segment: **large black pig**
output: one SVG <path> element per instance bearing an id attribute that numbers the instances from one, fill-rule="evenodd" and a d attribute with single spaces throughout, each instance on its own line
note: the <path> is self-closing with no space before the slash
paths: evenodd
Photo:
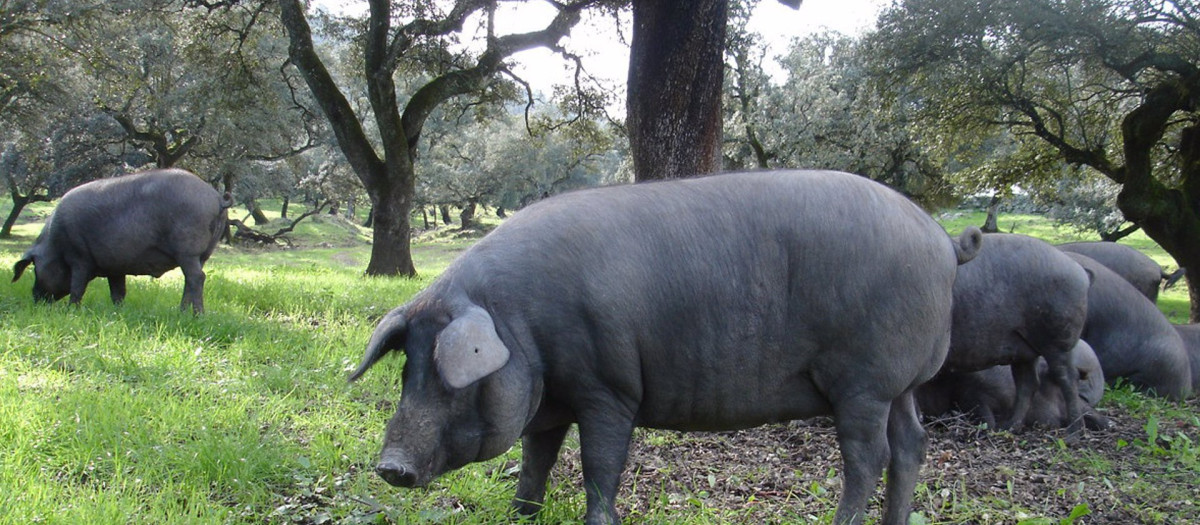
<path id="1" fill-rule="evenodd" d="M 379 321 L 354 380 L 392 349 L 406 352 L 400 405 L 388 425 L 377 473 L 393 486 L 423 486 L 443 472 L 503 454 L 523 435 L 523 458 L 514 506 L 527 515 L 541 508 L 548 476 L 570 424 L 578 423 L 589 525 L 619 522 L 614 502 L 634 426 L 689 430 L 733 429 L 832 413 L 844 461 L 844 487 L 835 522 L 858 524 L 883 468 L 888 466 L 885 524 L 906 524 L 926 440 L 911 393 L 939 369 L 948 351 L 953 283 L 957 265 L 975 256 L 981 240 L 976 228 L 953 241 L 926 213 L 899 194 L 865 178 L 837 172 L 787 171 L 734 174 L 579 191 L 541 201 L 519 212 L 457 259 L 432 285 Z"/>
<path id="2" fill-rule="evenodd" d="M 1176 331 L 1180 336 L 1189 359 L 1192 391 L 1193 395 L 1200 393 L 1200 324 L 1186 324 L 1184 325 L 1175 325 Z"/>
<path id="3" fill-rule="evenodd" d="M 1084 407 L 1077 392 L 1077 374 L 1071 356 L 1087 321 L 1088 294 L 1092 279 L 1087 272 L 1067 255 L 1041 240 L 1022 235 L 996 233 L 983 236 L 984 249 L 976 259 L 960 267 L 955 285 L 951 348 L 941 374 L 959 374 L 983 370 L 998 365 L 1010 365 L 1016 390 L 1012 408 L 1001 425 L 1016 430 L 1022 427 L 1039 388 L 1038 359 L 1042 358 L 1048 367 L 1047 377 L 1060 391 L 1068 414 L 1069 430 L 1072 434 L 1082 429 Z"/>
<path id="4" fill-rule="evenodd" d="M 1136 387 L 1175 400 L 1185 399 L 1191 392 L 1191 370 L 1186 349 L 1180 335 L 1158 308 L 1131 284 L 1107 267 L 1086 256 L 1073 253 L 1066 253 L 1094 275 L 1094 282 L 1089 290 L 1088 317 L 1082 337 L 1094 350 L 1101 363 L 1106 380 L 1111 384 L 1118 378 L 1124 378 Z"/>
<path id="5" fill-rule="evenodd" d="M 176 267 L 181 268 L 185 281 L 181 310 L 190 306 L 198 313 L 203 311 L 204 264 L 213 252 L 225 228 L 228 208 L 233 202 L 192 173 L 176 169 L 150 171 L 90 182 L 68 191 L 62 198 L 33 245 L 14 266 L 14 283 L 31 263 L 35 270 L 34 300 L 53 302 L 70 295 L 70 303 L 79 304 L 89 282 L 96 277 L 107 277 L 111 298 L 114 303 L 122 302 L 126 293 L 126 275 L 149 275 L 157 277 Z"/>
<path id="6" fill-rule="evenodd" d="M 1110 269 L 1130 283 L 1140 292 L 1153 302 L 1157 301 L 1160 285 L 1164 288 L 1171 286 L 1183 276 L 1183 270 L 1181 269 L 1169 274 L 1153 259 L 1132 247 L 1114 242 L 1100 241 L 1066 243 L 1056 246 L 1061 250 L 1086 256 Z"/>

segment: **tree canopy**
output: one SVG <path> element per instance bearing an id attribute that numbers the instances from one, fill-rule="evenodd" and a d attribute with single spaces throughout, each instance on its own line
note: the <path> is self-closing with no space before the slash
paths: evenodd
<path id="1" fill-rule="evenodd" d="M 1196 114 L 1200 90 L 1200 6 L 1191 1 L 1111 0 L 985 0 L 970 2 L 943 0 L 903 0 L 885 13 L 872 40 L 879 73 L 900 93 L 909 93 L 924 115 L 942 131 L 934 140 L 948 144 L 985 137 L 1000 128 L 1016 137 L 1018 152 L 1010 158 L 1034 161 L 1018 170 L 1028 179 L 1039 172 L 1028 167 L 1047 166 L 1047 155 L 1067 164 L 1087 167 L 1122 186 L 1117 201 L 1125 217 L 1142 228 L 1194 276 L 1200 275 L 1200 159 L 1200 115 Z M 1191 281 L 1193 317 L 1200 317 L 1200 289 Z"/>

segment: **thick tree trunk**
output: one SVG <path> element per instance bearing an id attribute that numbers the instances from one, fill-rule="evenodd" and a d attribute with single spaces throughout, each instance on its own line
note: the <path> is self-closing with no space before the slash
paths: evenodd
<path id="1" fill-rule="evenodd" d="M 450 207 L 447 205 L 441 205 L 438 207 L 443 224 L 444 225 L 448 225 L 452 224 L 452 218 L 450 212 Z"/>
<path id="2" fill-rule="evenodd" d="M 411 197 L 413 193 L 411 189 L 406 192 L 401 189 L 392 188 L 390 192 L 373 196 L 374 234 L 370 259 L 365 274 L 370 275 L 395 275 L 416 276 L 416 270 L 411 256 L 410 245 L 411 227 L 409 223 L 409 216 L 412 204 Z"/>
<path id="3" fill-rule="evenodd" d="M 627 124 L 636 180 L 680 178 L 715 172 L 720 169 L 721 154 L 723 61 L 729 0 L 633 0 L 633 31 L 627 92 Z"/>
<path id="4" fill-rule="evenodd" d="M 469 201 L 461 208 L 460 219 L 461 229 L 466 230 L 474 227 L 475 225 L 474 218 L 477 206 L 476 201 Z"/>
<path id="5" fill-rule="evenodd" d="M 1153 177 L 1154 162 L 1151 151 L 1163 137 L 1170 118 L 1177 110 L 1190 108 L 1190 93 L 1171 83 L 1153 89 L 1142 104 L 1125 117 L 1122 124 L 1126 165 L 1119 174 L 1124 180 L 1118 198 L 1118 206 L 1126 218 L 1138 225 L 1185 269 L 1188 279 L 1190 300 L 1190 318 L 1192 322 L 1200 322 L 1200 303 L 1197 299 L 1199 291 L 1193 285 L 1193 276 L 1200 276 L 1200 126 L 1189 126 L 1180 133 L 1179 156 L 1182 185 L 1179 189 L 1169 188 Z"/>

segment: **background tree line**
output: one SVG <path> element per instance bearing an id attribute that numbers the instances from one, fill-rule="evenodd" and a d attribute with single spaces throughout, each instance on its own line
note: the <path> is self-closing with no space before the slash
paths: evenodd
<path id="1" fill-rule="evenodd" d="M 830 33 L 798 37 L 778 56 L 769 56 L 764 43 L 781 35 L 755 35 L 745 27 L 756 0 L 705 0 L 699 6 L 680 1 L 578 0 L 554 4 L 556 12 L 541 30 L 509 34 L 496 22 L 498 10 L 524 8 L 523 2 L 400 0 L 371 0 L 362 15 L 333 14 L 296 0 L 145 0 L 60 2 L 12 0 L 0 3 L 0 173 L 14 207 L 0 232 L 5 235 L 26 203 L 55 198 L 82 181 L 151 166 L 183 166 L 225 186 L 253 211 L 258 199 L 371 207 L 376 241 L 368 273 L 413 273 L 408 247 L 412 217 L 453 206 L 466 227 L 481 205 L 505 214 L 547 195 L 581 186 L 735 168 L 816 167 L 850 171 L 883 181 L 933 209 L 969 197 L 994 205 L 1017 199 L 1111 239 L 1141 227 L 1193 275 L 1200 275 L 1200 186 L 1191 175 L 1200 163 L 1196 114 L 1199 5 L 1189 0 L 1032 0 L 1002 1 L 904 0 L 885 9 L 876 29 L 857 37 Z M 555 93 L 536 93 L 510 67 L 512 54 L 535 47 L 548 47 L 576 68 L 580 52 L 561 40 L 584 15 L 634 21 L 626 118 L 610 116 L 614 88 L 583 79 Z M 704 133 L 663 136 L 673 117 Z M 697 86 L 719 87 L 716 100 Z"/>

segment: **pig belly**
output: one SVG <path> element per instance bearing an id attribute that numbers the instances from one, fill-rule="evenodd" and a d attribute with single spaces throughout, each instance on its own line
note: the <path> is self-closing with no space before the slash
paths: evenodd
<path id="1" fill-rule="evenodd" d="M 831 414 L 832 407 L 827 398 L 819 391 L 806 374 L 795 374 L 788 378 L 765 382 L 762 377 L 725 377 L 713 381 L 697 380 L 687 386 L 679 385 L 675 388 L 647 388 L 638 415 L 637 426 L 684 431 L 714 431 L 743 429 L 771 423 Z"/>

